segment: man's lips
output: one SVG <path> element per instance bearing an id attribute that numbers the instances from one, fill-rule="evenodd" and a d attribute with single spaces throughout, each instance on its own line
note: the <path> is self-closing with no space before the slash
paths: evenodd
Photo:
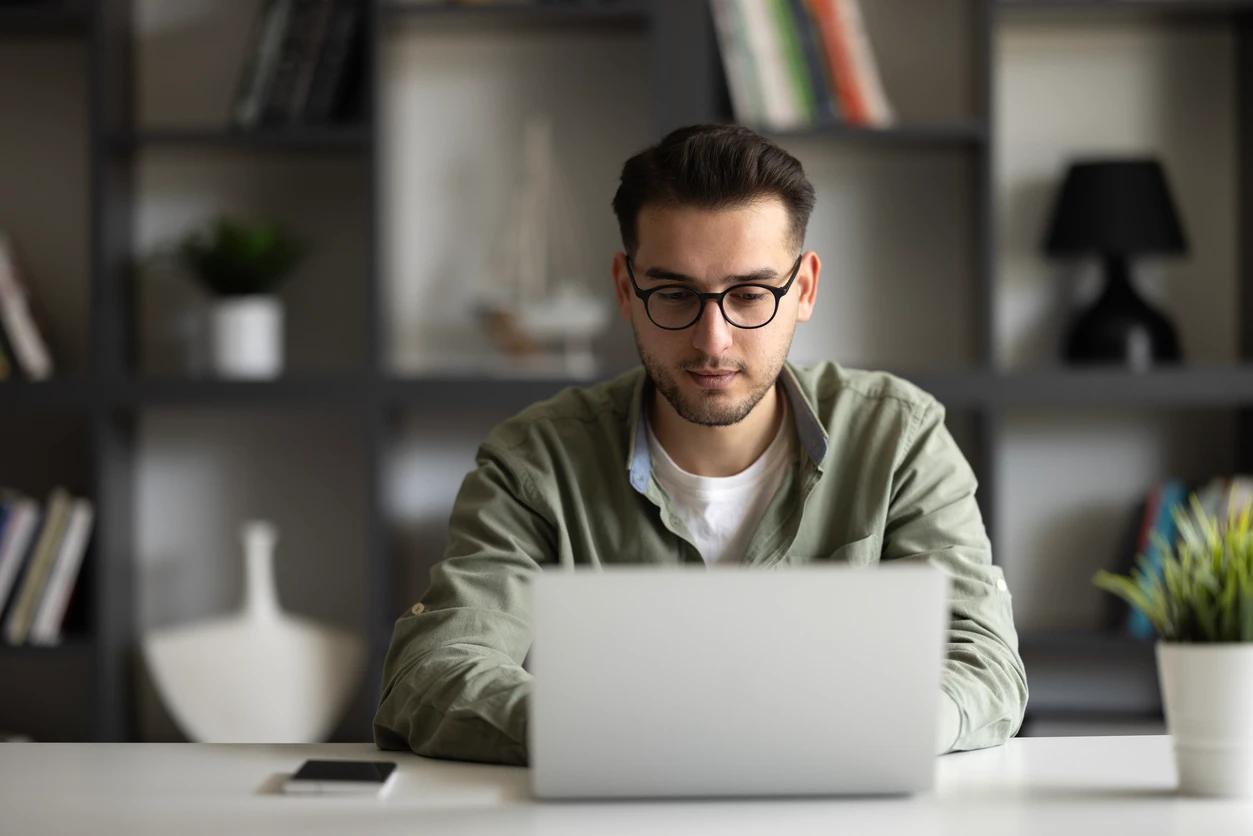
<path id="1" fill-rule="evenodd" d="M 699 371 L 689 370 L 688 373 L 699 386 L 710 389 L 718 389 L 728 387 L 738 373 L 736 370 L 703 370 Z"/>

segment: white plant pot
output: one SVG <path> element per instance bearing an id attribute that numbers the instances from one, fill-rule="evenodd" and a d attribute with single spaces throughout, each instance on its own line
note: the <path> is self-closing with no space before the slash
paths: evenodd
<path id="1" fill-rule="evenodd" d="M 1179 776 L 1179 792 L 1191 795 L 1234 797 L 1253 797 L 1253 643 L 1194 644 L 1159 642 L 1157 646 L 1158 669 L 1168 728 L 1172 737 Z"/>
<path id="2" fill-rule="evenodd" d="M 215 302 L 211 314 L 211 345 L 213 368 L 216 374 L 223 377 L 264 379 L 278 376 L 283 371 L 284 313 L 280 299 L 274 296 L 258 295 L 220 299 Z"/>

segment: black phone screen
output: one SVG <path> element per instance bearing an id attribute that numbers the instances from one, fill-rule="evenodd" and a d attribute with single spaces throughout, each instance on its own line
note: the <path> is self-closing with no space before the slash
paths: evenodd
<path id="1" fill-rule="evenodd" d="M 395 762 L 383 762 L 344 760 L 306 760 L 291 779 L 301 781 L 340 781 L 370 783 L 383 783 L 396 768 Z"/>

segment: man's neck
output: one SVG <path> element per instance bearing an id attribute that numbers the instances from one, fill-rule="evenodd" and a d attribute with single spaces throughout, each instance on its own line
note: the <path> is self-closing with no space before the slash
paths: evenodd
<path id="1" fill-rule="evenodd" d="M 722 477 L 734 475 L 746 469 L 764 453 L 775 437 L 785 413 L 784 404 L 777 383 L 743 420 L 731 426 L 712 427 L 695 424 L 681 417 L 667 400 L 653 391 L 647 414 L 656 439 L 679 467 L 691 474 L 708 477 Z"/>

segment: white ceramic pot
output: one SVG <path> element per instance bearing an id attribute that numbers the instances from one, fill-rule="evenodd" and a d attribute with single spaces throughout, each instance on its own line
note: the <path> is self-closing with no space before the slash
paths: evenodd
<path id="1" fill-rule="evenodd" d="M 258 295 L 224 298 L 215 302 L 211 314 L 211 346 L 214 371 L 220 376 L 238 378 L 273 378 L 281 373 L 283 365 L 283 309 L 281 301 L 276 296 Z"/>
<path id="2" fill-rule="evenodd" d="M 1181 794 L 1232 797 L 1253 797 L 1253 643 L 1229 643 L 1195 644 L 1159 642 L 1157 646 L 1158 669 L 1168 728 L 1173 740 Z"/>

